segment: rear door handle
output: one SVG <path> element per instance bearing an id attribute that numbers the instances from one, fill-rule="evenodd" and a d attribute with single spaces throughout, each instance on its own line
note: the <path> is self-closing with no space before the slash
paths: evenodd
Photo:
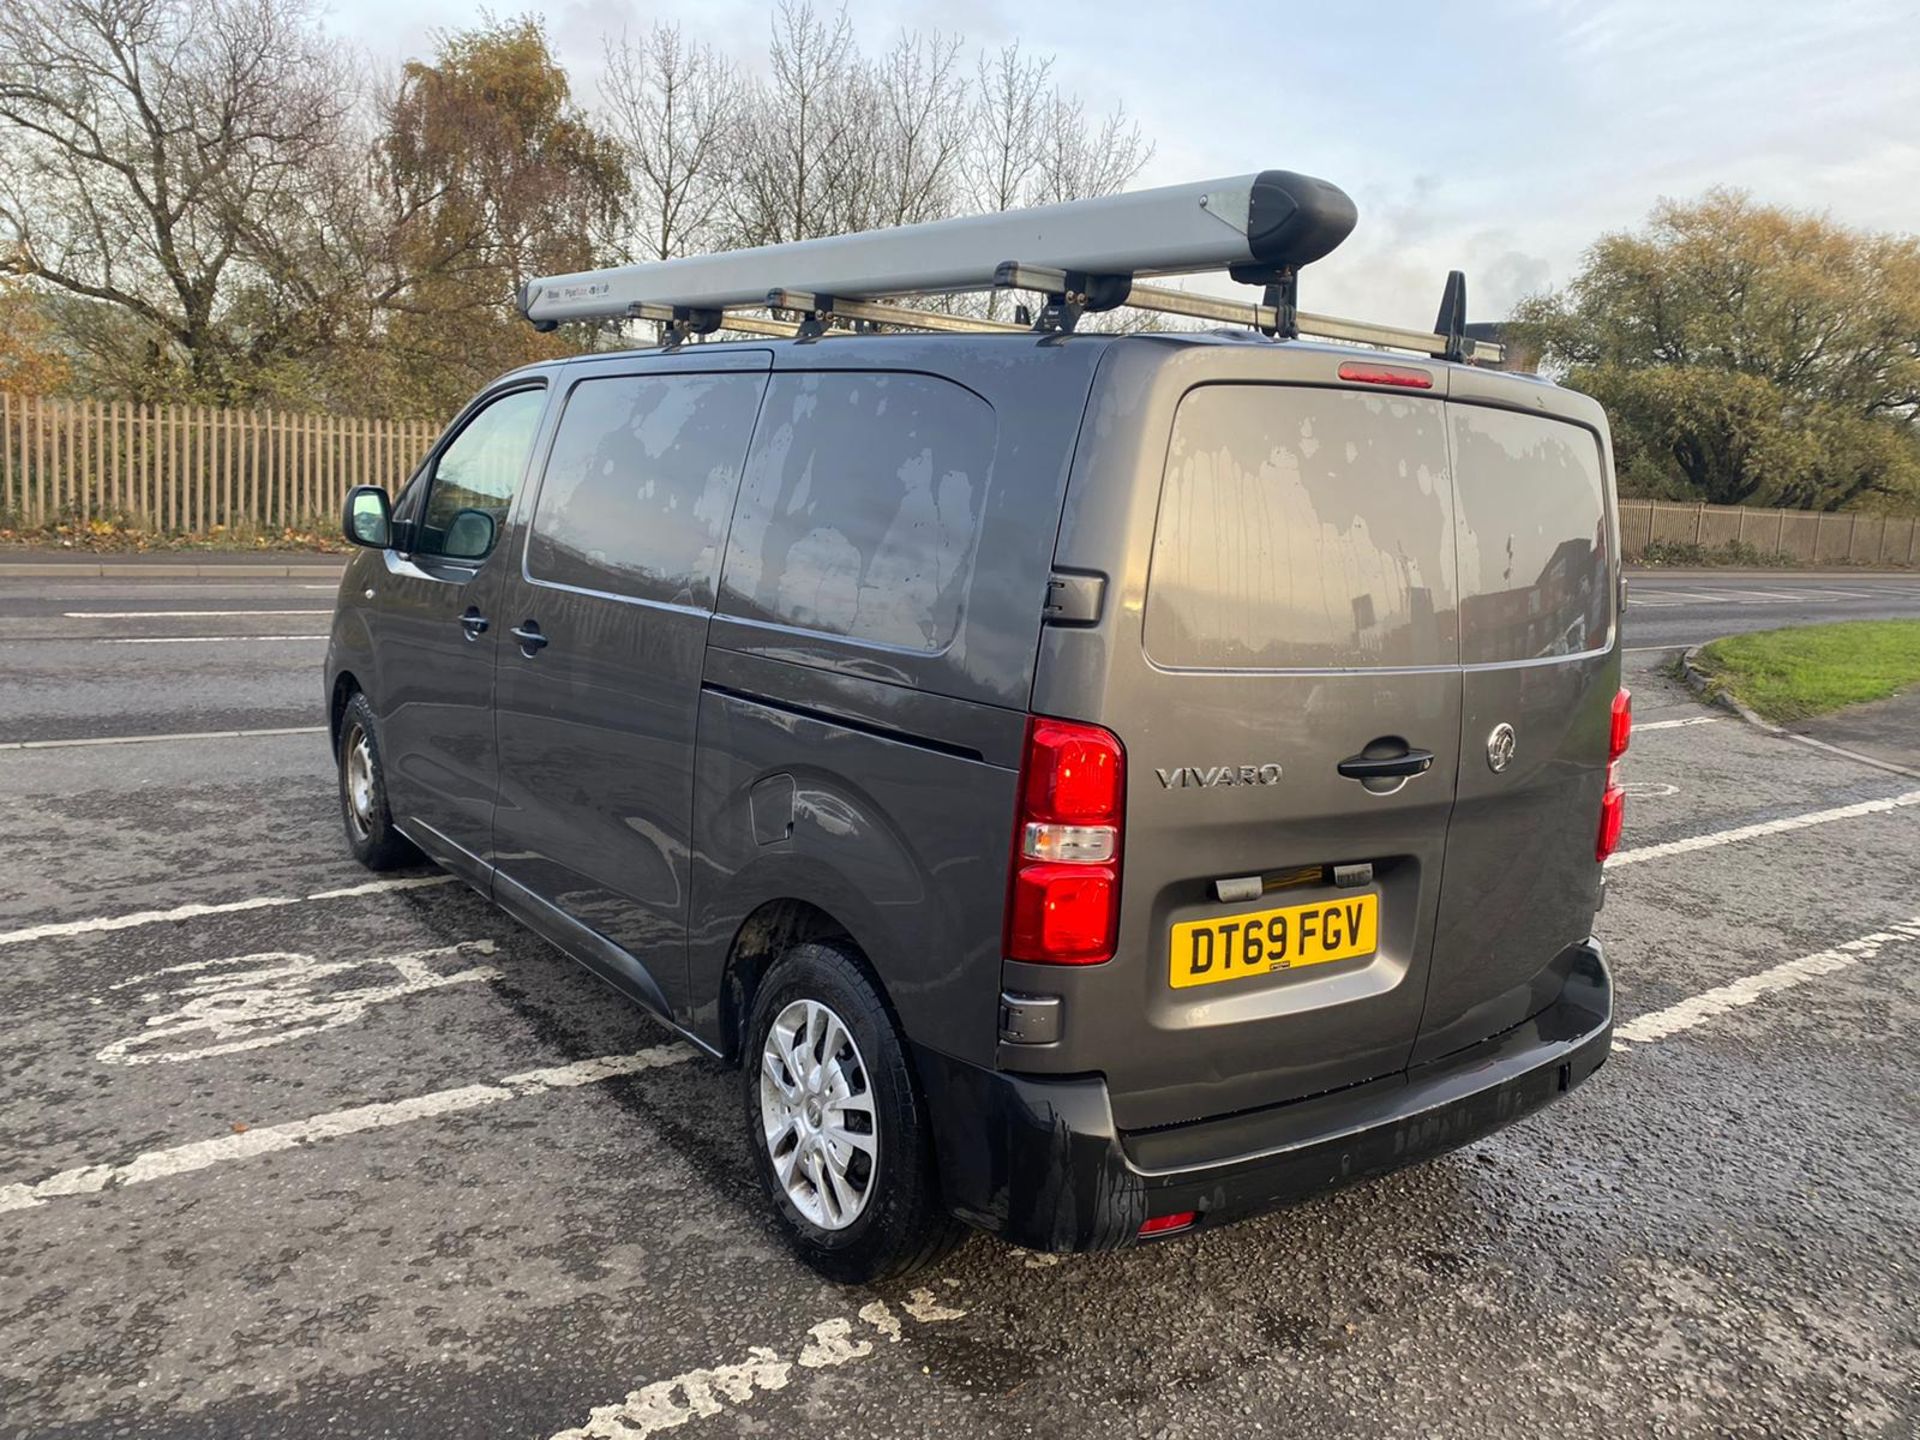
<path id="1" fill-rule="evenodd" d="M 530 619 L 521 626 L 513 629 L 509 632 L 519 643 L 523 654 L 530 658 L 539 650 L 549 643 L 536 621 Z"/>
<path id="2" fill-rule="evenodd" d="M 1430 768 L 1435 758 L 1431 752 L 1410 748 L 1404 755 L 1383 757 L 1353 756 L 1338 763 L 1337 770 L 1342 777 L 1358 780 L 1411 777 L 1422 774 Z"/>
<path id="3" fill-rule="evenodd" d="M 478 612 L 477 608 L 471 607 L 459 618 L 469 640 L 476 639 L 489 629 L 489 621 Z"/>

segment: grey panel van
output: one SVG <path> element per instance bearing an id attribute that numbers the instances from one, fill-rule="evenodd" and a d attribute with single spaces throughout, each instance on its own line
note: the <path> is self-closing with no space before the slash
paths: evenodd
<path id="1" fill-rule="evenodd" d="M 1542 380 L 1457 363 L 1231 335 L 1044 333 L 713 343 L 585 357 L 514 372 L 472 401 L 396 499 L 359 491 L 325 678 L 349 844 L 374 869 L 428 860 L 451 871 L 705 1050 L 742 1069 L 741 1121 L 778 1225 L 824 1274 L 862 1281 L 922 1264 L 970 1225 L 1040 1251 L 1123 1247 L 1214 1226 L 1440 1153 L 1548 1105 L 1600 1066 L 1611 1043 L 1612 985 L 1591 928 L 1621 817 L 1612 766 L 1627 742 L 1611 448 L 1599 406 Z"/>

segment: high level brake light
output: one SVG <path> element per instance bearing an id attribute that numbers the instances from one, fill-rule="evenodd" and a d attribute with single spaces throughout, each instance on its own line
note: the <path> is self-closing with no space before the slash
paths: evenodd
<path id="1" fill-rule="evenodd" d="M 1124 753 L 1117 737 L 1100 727 L 1042 717 L 1029 719 L 1019 792 L 1019 812 L 1011 870 L 1005 954 L 1012 959 L 1045 963 L 1092 964 L 1111 959 L 1116 945 L 1121 827 L 1124 790 Z"/>
<path id="2" fill-rule="evenodd" d="M 1374 363 L 1345 362 L 1338 367 L 1338 377 L 1349 382 L 1373 384 L 1403 388 L 1432 389 L 1433 379 L 1431 372 L 1417 367 Z"/>
<path id="3" fill-rule="evenodd" d="M 1630 690 L 1622 688 L 1614 697 L 1611 711 L 1607 776 L 1596 843 L 1596 859 L 1604 863 L 1618 846 L 1624 823 L 1625 793 L 1617 779 L 1617 764 L 1629 747 L 1632 723 Z"/>

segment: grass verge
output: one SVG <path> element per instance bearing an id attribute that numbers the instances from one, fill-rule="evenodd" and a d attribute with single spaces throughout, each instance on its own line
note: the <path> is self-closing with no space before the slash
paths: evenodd
<path id="1" fill-rule="evenodd" d="M 1756 632 L 1717 640 L 1701 649 L 1697 666 L 1720 686 L 1763 717 L 1778 722 L 1803 719 L 1890 696 L 1920 681 L 1920 620 L 1848 622 Z"/>

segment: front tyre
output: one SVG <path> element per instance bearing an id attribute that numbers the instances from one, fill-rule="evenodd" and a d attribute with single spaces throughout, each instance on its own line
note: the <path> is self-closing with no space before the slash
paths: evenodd
<path id="1" fill-rule="evenodd" d="M 777 962 L 759 987 L 745 1036 L 745 1116 L 757 1169 L 787 1238 L 801 1257 L 830 1280 L 853 1285 L 899 1276 L 936 1261 L 964 1234 L 940 1204 L 934 1181 L 932 1145 L 908 1065 L 890 1016 L 857 962 L 834 944 L 798 945 Z"/>
<path id="2" fill-rule="evenodd" d="M 354 693 L 342 715 L 338 752 L 339 790 L 346 835 L 355 858 L 372 871 L 383 871 L 418 862 L 422 858 L 416 848 L 395 829 L 388 805 L 384 773 L 375 729 L 373 708 L 363 693 Z"/>

